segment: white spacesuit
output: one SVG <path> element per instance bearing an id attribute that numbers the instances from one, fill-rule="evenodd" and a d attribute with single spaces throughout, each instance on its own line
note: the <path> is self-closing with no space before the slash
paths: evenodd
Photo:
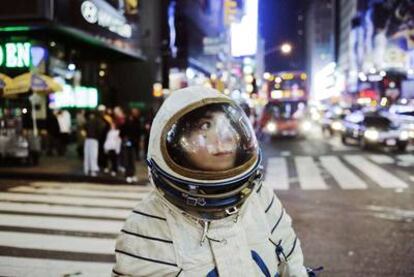
<path id="1" fill-rule="evenodd" d="M 304 266 L 300 243 L 291 226 L 291 220 L 275 194 L 268 188 L 262 184 L 261 155 L 254 132 L 248 119 L 238 106 L 229 98 L 215 90 L 202 87 L 191 87 L 173 92 L 164 102 L 153 122 L 147 159 L 151 182 L 155 188 L 154 192 L 146 199 L 139 203 L 128 218 L 117 241 L 116 248 L 116 263 L 113 270 L 112 276 L 297 276 L 308 276 Z"/>

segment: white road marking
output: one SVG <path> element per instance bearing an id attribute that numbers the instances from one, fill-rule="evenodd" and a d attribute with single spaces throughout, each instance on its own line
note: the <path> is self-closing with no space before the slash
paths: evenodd
<path id="1" fill-rule="evenodd" d="M 297 170 L 299 180 L 301 188 L 305 190 L 320 190 L 329 189 L 325 182 L 321 175 L 320 170 L 315 162 L 312 157 L 295 157 L 295 162 Z"/>
<path id="2" fill-rule="evenodd" d="M 5 212 L 9 211 L 18 212 L 29 212 L 43 214 L 47 215 L 48 214 L 65 215 L 77 217 L 78 216 L 103 217 L 108 217 L 120 219 L 124 219 L 128 216 L 132 209 L 121 209 L 105 208 L 83 207 L 70 207 L 62 205 L 35 204 L 25 203 L 0 202 L 0 212 Z"/>
<path id="3" fill-rule="evenodd" d="M 395 176 L 380 167 L 369 161 L 365 158 L 359 155 L 345 155 L 345 160 L 369 177 L 374 181 L 380 186 L 384 188 L 407 188 L 408 186 L 407 184 Z"/>
<path id="4" fill-rule="evenodd" d="M 14 187 L 7 191 L 16 192 L 32 193 L 55 194 L 63 194 L 75 196 L 89 196 L 113 198 L 122 198 L 136 201 L 143 198 L 142 197 L 147 194 L 143 192 L 134 191 L 130 192 L 114 191 L 96 191 L 73 188 L 70 186 L 55 188 L 40 187 L 40 188 L 24 186 L 20 186 Z"/>
<path id="5" fill-rule="evenodd" d="M 148 184 L 144 186 L 130 185 L 118 185 L 120 184 L 110 185 L 93 184 L 87 183 L 73 183 L 55 182 L 39 181 L 34 182 L 30 182 L 30 186 L 39 187 L 52 187 L 56 188 L 69 187 L 87 190 L 98 191 L 96 190 L 108 191 L 121 192 L 119 191 L 128 192 L 137 192 L 148 191 L 152 186 Z"/>
<path id="6" fill-rule="evenodd" d="M 21 194 L 18 193 L 3 192 L 5 193 L 0 193 L 0 201 L 23 201 L 41 203 L 69 204 L 86 205 L 90 205 L 104 207 L 132 208 L 137 204 L 138 200 L 128 200 L 106 199 L 100 199 L 77 197 L 72 197 L 56 195 L 52 197 L 48 195 Z"/>
<path id="7" fill-rule="evenodd" d="M 78 252 L 98 254 L 113 254 L 115 247 L 115 239 L 102 238 L 78 237 L 44 234 L 33 234 L 25 233 L 0 231 L 0 245 L 8 247 L 29 248 L 41 250 L 53 250 L 73 252 Z"/>
<path id="8" fill-rule="evenodd" d="M 73 276 L 109 276 L 113 267 L 112 263 L 85 262 L 53 260 L 30 258 L 21 258 L 0 256 L 0 275 L 3 276 Z"/>
<path id="9" fill-rule="evenodd" d="M 283 157 L 286 157 L 291 156 L 291 152 L 289 151 L 281 151 L 280 155 Z"/>
<path id="10" fill-rule="evenodd" d="M 397 157 L 401 162 L 406 163 L 412 165 L 414 165 L 414 155 L 412 154 L 399 154 L 401 155 L 397 155 Z"/>
<path id="11" fill-rule="evenodd" d="M 285 158 L 273 157 L 268 159 L 268 161 L 265 173 L 265 178 L 264 182 L 268 185 L 267 186 L 273 189 L 280 190 L 288 190 L 289 188 L 289 181 L 287 164 Z"/>
<path id="12" fill-rule="evenodd" d="M 72 231 L 94 232 L 99 233 L 110 233 L 117 234 L 121 229 L 123 225 L 123 221 L 104 220 L 90 219 L 80 219 L 56 217 L 31 216 L 25 215 L 14 215 L 0 214 L 0 225 L 5 226 L 23 227 L 36 228 L 57 230 Z"/>
<path id="13" fill-rule="evenodd" d="M 323 156 L 319 158 L 324 168 L 330 173 L 340 186 L 344 189 L 366 189 L 367 185 L 364 181 L 343 164 L 339 158 L 334 156 Z"/>
<path id="14" fill-rule="evenodd" d="M 369 158 L 373 161 L 378 164 L 394 164 L 395 162 L 395 160 L 391 157 L 387 155 L 375 154 L 371 154 L 373 155 L 369 155 Z"/>

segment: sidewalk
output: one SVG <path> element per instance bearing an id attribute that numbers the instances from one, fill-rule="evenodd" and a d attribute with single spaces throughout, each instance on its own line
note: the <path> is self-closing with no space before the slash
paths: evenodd
<path id="1" fill-rule="evenodd" d="M 0 165 L 0 179 L 15 179 L 42 180 L 68 182 L 85 182 L 94 183 L 115 184 L 126 183 L 124 176 L 121 172 L 117 176 L 113 177 L 108 174 L 101 172 L 96 177 L 90 176 L 86 176 L 83 172 L 83 161 L 78 158 L 72 151 L 70 151 L 64 156 L 48 156 L 42 155 L 40 158 L 39 165 L 35 166 L 29 166 L 16 163 L 8 164 L 4 162 Z M 148 181 L 147 168 L 145 162 L 142 160 L 136 162 L 136 169 L 138 180 L 137 185 L 145 185 Z"/>

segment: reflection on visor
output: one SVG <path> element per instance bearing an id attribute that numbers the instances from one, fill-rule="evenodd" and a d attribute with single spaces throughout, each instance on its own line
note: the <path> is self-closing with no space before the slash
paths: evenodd
<path id="1" fill-rule="evenodd" d="M 245 163 L 256 153 L 257 145 L 253 131 L 244 113 L 236 106 L 221 103 L 219 104 L 211 104 L 192 111 L 185 115 L 174 124 L 172 126 L 167 135 L 167 149 L 168 153 L 175 163 L 189 169 L 205 171 L 222 171 L 232 169 Z"/>

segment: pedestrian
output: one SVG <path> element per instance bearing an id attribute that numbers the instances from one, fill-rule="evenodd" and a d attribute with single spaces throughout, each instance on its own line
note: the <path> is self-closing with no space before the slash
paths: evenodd
<path id="1" fill-rule="evenodd" d="M 135 155 L 137 160 L 139 161 L 140 160 L 141 142 L 142 132 L 141 113 L 139 109 L 134 107 L 131 111 L 133 129 L 134 134 L 133 138 L 135 147 L 136 155 Z"/>
<path id="2" fill-rule="evenodd" d="M 71 117 L 70 113 L 66 110 L 59 110 L 57 113 L 57 118 L 59 126 L 59 130 L 60 134 L 59 135 L 59 143 L 58 154 L 61 156 L 65 155 L 67 150 L 67 146 L 69 142 L 71 130 Z"/>
<path id="3" fill-rule="evenodd" d="M 133 115 L 129 114 L 125 122 L 120 129 L 120 132 L 122 140 L 123 164 L 125 169 L 126 182 L 129 183 L 137 182 L 138 180 L 136 173 L 136 164 L 135 166 L 136 158 L 136 147 L 134 121 Z"/>
<path id="4" fill-rule="evenodd" d="M 191 87 L 173 92 L 165 101 L 153 121 L 147 158 L 150 182 L 156 188 L 150 196 L 138 204 L 127 220 L 116 242 L 116 261 L 112 276 L 308 276 L 306 269 L 303 265 L 303 257 L 300 243 L 291 225 L 291 219 L 272 190 L 262 182 L 261 153 L 249 120 L 240 108 L 229 98 L 215 90 L 203 87 Z"/>
<path id="5" fill-rule="evenodd" d="M 100 133 L 100 135 L 98 141 L 99 145 L 98 150 L 98 166 L 103 169 L 105 173 L 109 173 L 108 162 L 108 157 L 104 149 L 104 144 L 112 122 L 112 117 L 107 114 L 105 105 L 100 105 L 98 106 L 98 110 L 99 118 L 103 127 Z"/>
<path id="6" fill-rule="evenodd" d="M 95 111 L 90 111 L 85 124 L 85 130 L 86 136 L 84 146 L 84 171 L 85 175 L 97 176 L 99 171 L 98 160 L 98 153 L 99 143 L 98 141 L 100 137 L 103 127 L 102 122 L 98 116 Z"/>
<path id="7" fill-rule="evenodd" d="M 104 145 L 104 150 L 108 157 L 111 164 L 111 176 L 116 176 L 118 169 L 118 155 L 120 154 L 121 146 L 120 130 L 119 130 L 114 122 L 111 122 L 111 127 L 106 136 L 106 139 Z"/>
<path id="8" fill-rule="evenodd" d="M 85 138 L 85 133 L 84 128 L 86 123 L 85 110 L 82 109 L 77 111 L 75 119 L 76 121 L 76 149 L 78 156 L 78 158 L 83 159 L 83 155 L 84 155 L 83 151 Z"/>
<path id="9" fill-rule="evenodd" d="M 49 110 L 47 116 L 46 127 L 47 125 L 47 150 L 46 152 L 48 156 L 53 156 L 55 152 L 58 153 L 59 137 L 60 131 L 59 124 L 57 118 L 56 113 L 51 110 Z"/>

